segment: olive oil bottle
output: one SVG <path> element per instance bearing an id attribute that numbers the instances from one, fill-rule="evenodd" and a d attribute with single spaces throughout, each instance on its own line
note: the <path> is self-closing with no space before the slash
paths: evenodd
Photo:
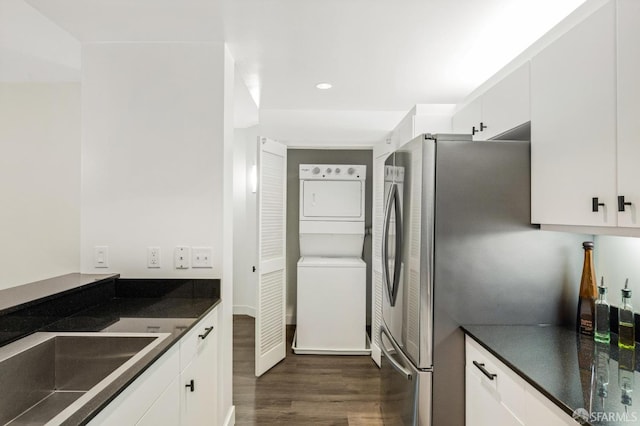
<path id="1" fill-rule="evenodd" d="M 577 321 L 576 326 L 579 333 L 590 336 L 594 336 L 595 314 L 595 303 L 597 296 L 596 280 L 593 259 L 593 253 L 594 243 L 590 241 L 583 242 L 584 256 L 584 262 L 580 287 L 577 314 Z"/>
<path id="2" fill-rule="evenodd" d="M 632 293 L 628 286 L 628 277 L 625 282 L 625 286 L 622 290 L 622 303 L 619 309 L 619 338 L 618 343 L 621 348 L 631 349 L 635 348 L 635 326 L 633 309 L 631 303 L 631 297 Z"/>

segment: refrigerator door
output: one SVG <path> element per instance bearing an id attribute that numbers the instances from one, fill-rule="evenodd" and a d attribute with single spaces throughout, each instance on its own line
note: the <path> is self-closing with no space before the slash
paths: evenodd
<path id="1" fill-rule="evenodd" d="M 383 297 L 383 319 L 393 340 L 418 369 L 427 369 L 432 367 L 432 337 L 433 312 L 432 305 L 433 236 L 434 193 L 435 171 L 435 141 L 423 135 L 406 144 L 396 152 L 393 158 L 393 166 L 398 176 L 394 182 L 400 194 L 401 208 L 396 212 L 400 226 L 396 229 L 402 233 L 402 238 L 396 238 L 396 244 L 401 245 L 400 258 L 394 262 L 399 280 L 391 293 Z"/>
<path id="2" fill-rule="evenodd" d="M 382 325 L 379 331 L 381 348 L 383 356 L 381 360 L 381 374 L 382 378 L 381 391 L 381 409 L 384 426 L 399 426 L 418 425 L 418 408 L 419 372 L 403 354 L 391 338 L 387 329 Z"/>
<path id="3" fill-rule="evenodd" d="M 383 270 L 385 287 L 389 303 L 393 307 L 396 303 L 400 279 L 400 268 L 395 266 L 400 264 L 402 257 L 402 236 L 401 204 L 399 193 L 400 190 L 397 183 L 393 182 L 389 188 L 386 201 L 383 230 L 384 239 L 382 246 Z"/>

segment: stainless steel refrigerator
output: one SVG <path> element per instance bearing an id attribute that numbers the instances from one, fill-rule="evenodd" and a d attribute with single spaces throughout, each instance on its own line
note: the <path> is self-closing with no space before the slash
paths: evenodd
<path id="1" fill-rule="evenodd" d="M 383 270 L 383 319 L 380 334 L 382 353 L 382 413 L 386 425 L 423 425 L 446 426 L 464 425 L 464 335 L 458 326 L 466 324 L 569 324 L 575 321 L 575 301 L 582 259 L 581 245 L 585 235 L 542 231 L 530 223 L 530 143 L 525 141 L 492 141 L 472 142 L 470 135 L 426 135 L 416 138 L 389 156 L 385 165 L 385 211 L 382 246 Z"/>

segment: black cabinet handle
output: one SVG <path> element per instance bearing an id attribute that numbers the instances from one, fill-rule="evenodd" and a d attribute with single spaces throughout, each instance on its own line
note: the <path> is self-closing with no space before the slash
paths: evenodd
<path id="1" fill-rule="evenodd" d="M 252 266 L 252 272 L 256 272 L 256 267 L 254 266 Z"/>
<path id="2" fill-rule="evenodd" d="M 618 211 L 620 212 L 624 212 L 625 210 L 625 206 L 630 206 L 633 204 L 630 202 L 626 202 L 625 200 L 625 196 L 618 196 Z"/>
<path id="3" fill-rule="evenodd" d="M 478 363 L 478 362 L 474 360 L 473 363 L 483 374 L 491 380 L 494 380 L 495 377 L 497 377 L 497 374 L 491 373 L 489 372 L 484 368 L 485 364 L 483 363 Z"/>
<path id="4" fill-rule="evenodd" d="M 205 328 L 205 332 L 204 333 L 199 335 L 200 338 L 204 340 L 205 339 L 206 339 L 209 334 L 213 331 L 214 327 L 213 326 Z"/>
<path id="5" fill-rule="evenodd" d="M 592 200 L 592 212 L 598 212 L 600 206 L 604 207 L 605 205 L 604 203 L 600 203 L 598 197 L 593 197 Z"/>
<path id="6" fill-rule="evenodd" d="M 472 135 L 474 135 L 479 131 L 477 130 L 476 130 L 475 126 L 472 126 Z"/>
<path id="7" fill-rule="evenodd" d="M 481 122 L 480 123 L 480 131 L 482 131 L 487 128 L 487 126 L 483 124 L 485 123 Z"/>
<path id="8" fill-rule="evenodd" d="M 194 392 L 195 388 L 195 384 L 193 379 L 191 379 L 189 383 L 185 385 L 186 388 L 190 388 L 190 391 L 193 392 Z"/>

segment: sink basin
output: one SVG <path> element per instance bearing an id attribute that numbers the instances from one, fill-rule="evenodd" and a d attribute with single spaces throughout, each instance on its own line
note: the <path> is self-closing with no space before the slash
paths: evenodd
<path id="1" fill-rule="evenodd" d="M 0 349 L 0 425 L 34 425 L 50 423 L 56 424 L 62 421 L 83 405 L 152 349 L 170 334 L 164 333 L 36 333 Z"/>

